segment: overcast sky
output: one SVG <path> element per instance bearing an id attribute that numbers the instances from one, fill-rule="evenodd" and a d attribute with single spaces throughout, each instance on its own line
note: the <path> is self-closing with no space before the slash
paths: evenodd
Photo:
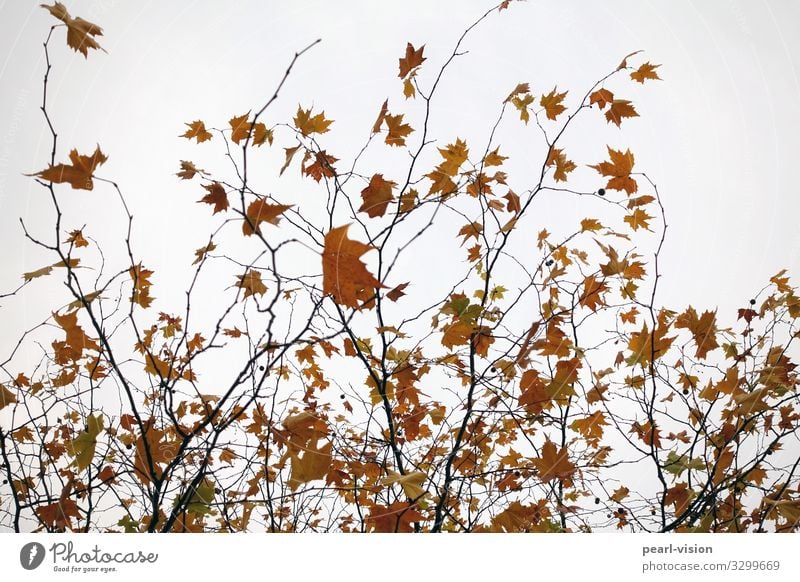
<path id="1" fill-rule="evenodd" d="M 665 80 L 625 90 L 642 117 L 589 136 L 591 151 L 573 143 L 580 163 L 599 163 L 606 143 L 634 150 L 637 165 L 657 183 L 667 210 L 669 229 L 663 259 L 661 301 L 669 306 L 720 306 L 724 323 L 777 271 L 785 267 L 796 274 L 800 265 L 797 170 L 800 157 L 799 4 L 790 0 L 772 2 L 735 0 L 650 2 L 633 0 L 604 2 L 534 1 L 519 4 L 485 22 L 464 44 L 469 54 L 457 61 L 446 80 L 435 114 L 434 138 L 446 140 L 484 130 L 499 103 L 517 82 L 528 81 L 537 95 L 555 85 L 581 93 L 631 51 L 643 49 Z M 104 27 L 101 43 L 109 54 L 91 53 L 89 60 L 65 47 L 61 29 L 53 46 L 52 113 L 60 133 L 59 160 L 72 148 L 90 152 L 97 142 L 110 157 L 101 174 L 121 183 L 136 218 L 135 243 L 138 255 L 160 274 L 185 263 L 207 235 L 195 185 L 178 182 L 174 175 L 179 159 L 220 159 L 220 151 L 197 147 L 178 137 L 185 121 L 200 119 L 222 127 L 229 117 L 259 106 L 271 93 L 293 53 L 318 37 L 324 42 L 302 58 L 272 111 L 271 121 L 288 121 L 299 103 L 316 106 L 336 121 L 338 152 L 353 153 L 364 138 L 380 104 L 388 95 L 399 110 L 414 108 L 400 97 L 396 63 L 407 42 L 426 44 L 427 70 L 441 63 L 463 29 L 493 3 L 481 1 L 138 2 L 67 1 L 68 10 Z M 54 19 L 35 2 L 0 1 L 0 290 L 17 284 L 23 272 L 48 264 L 42 254 L 23 242 L 19 219 L 46 229 L 52 217 L 44 191 L 22 173 L 41 170 L 48 161 L 50 141 L 38 109 L 43 68 L 41 43 Z M 67 205 L 91 228 L 94 234 L 119 227 L 118 211 L 106 216 L 110 191 L 97 187 L 93 193 L 63 192 Z M 36 322 L 32 312 L 3 310 L 3 334 Z M 169 297 L 168 280 L 162 279 L 159 297 Z M 282 161 L 282 150 L 276 148 L 275 163 Z"/>

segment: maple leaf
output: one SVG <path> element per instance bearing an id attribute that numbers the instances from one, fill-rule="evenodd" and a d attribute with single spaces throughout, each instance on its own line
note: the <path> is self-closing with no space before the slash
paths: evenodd
<path id="1" fill-rule="evenodd" d="M 493 166 L 498 166 L 502 165 L 504 161 L 509 158 L 507 156 L 503 156 L 499 154 L 499 146 L 492 151 L 488 153 L 484 158 L 484 163 L 486 167 Z"/>
<path id="2" fill-rule="evenodd" d="M 89 246 L 89 242 L 84 238 L 82 230 L 74 230 L 70 232 L 69 231 L 69 235 L 65 242 L 70 245 L 72 245 L 77 248 L 85 247 Z M 67 264 L 63 261 L 57 264 L 61 265 Z"/>
<path id="3" fill-rule="evenodd" d="M 203 120 L 196 120 L 190 123 L 185 123 L 188 127 L 185 133 L 180 135 L 179 137 L 184 137 L 188 139 L 195 138 L 197 143 L 201 143 L 212 138 L 212 134 L 206 130 Z"/>
<path id="4" fill-rule="evenodd" d="M 263 199 L 257 199 L 250 203 L 247 209 L 246 218 L 242 224 L 243 235 L 250 236 L 257 232 L 260 233 L 260 223 L 265 222 L 275 225 L 279 223 L 281 214 L 293 207 L 290 205 L 272 204 Z"/>
<path id="5" fill-rule="evenodd" d="M 410 282 L 406 282 L 399 285 L 392 289 L 386 294 L 387 298 L 394 302 L 395 302 L 405 295 L 405 290 L 408 286 Z"/>
<path id="6" fill-rule="evenodd" d="M 62 531 L 67 528 L 71 528 L 71 518 L 75 518 L 80 519 L 80 513 L 77 504 L 73 499 L 65 498 L 54 503 L 46 505 L 41 505 L 36 508 L 36 513 L 47 526 Z"/>
<path id="7" fill-rule="evenodd" d="M 213 215 L 219 212 L 226 211 L 229 207 L 229 203 L 225 189 L 221 184 L 215 181 L 211 184 L 202 186 L 209 192 L 202 199 L 197 202 L 204 203 L 215 206 L 214 207 Z"/>
<path id="8" fill-rule="evenodd" d="M 336 172 L 333 165 L 338 159 L 332 156 L 326 154 L 325 149 L 315 154 L 315 159 L 314 163 L 304 168 L 305 174 L 312 177 L 315 181 L 319 182 L 324 177 L 331 178 L 336 176 Z"/>
<path id="9" fill-rule="evenodd" d="M 143 421 L 144 432 L 136 439 L 135 454 L 133 464 L 134 474 L 145 484 L 151 482 L 151 472 L 150 467 L 152 463 L 152 472 L 156 478 L 160 478 L 163 472 L 161 466 L 172 461 L 178 453 L 179 445 L 170 431 L 154 428 L 155 419 L 150 418 Z"/>
<path id="10" fill-rule="evenodd" d="M 520 119 L 527 125 L 530 119 L 530 114 L 527 107 L 534 102 L 534 97 L 529 93 L 523 93 L 525 94 L 513 96 L 510 101 L 520 113 Z"/>
<path id="11" fill-rule="evenodd" d="M 100 347 L 95 340 L 89 338 L 81 327 L 77 324 L 77 310 L 61 315 L 55 312 L 52 315 L 57 324 L 66 332 L 66 344 L 74 351 L 75 359 L 80 358 L 84 350 L 90 350 L 99 351 Z"/>
<path id="12" fill-rule="evenodd" d="M 86 470 L 91 463 L 95 453 L 97 438 L 104 428 L 103 418 L 101 414 L 94 416 L 89 416 L 86 422 L 86 429 L 68 444 L 68 451 L 71 457 L 75 457 L 73 464 L 81 471 Z"/>
<path id="13" fill-rule="evenodd" d="M 661 65 L 654 65 L 649 62 L 646 62 L 640 66 L 637 70 L 630 73 L 630 78 L 643 84 L 646 79 L 660 80 L 660 78 L 655 70 L 657 68 Z"/>
<path id="14" fill-rule="evenodd" d="M 324 111 L 313 116 L 311 115 L 312 109 L 304 110 L 299 105 L 294 121 L 294 125 L 305 138 L 315 133 L 319 134 L 326 133 L 333 121 L 325 118 Z"/>
<path id="15" fill-rule="evenodd" d="M 596 311 L 598 307 L 605 304 L 603 296 L 609 289 L 604 280 L 597 280 L 593 274 L 584 278 L 584 284 L 583 291 L 580 297 L 580 305 L 587 307 L 592 311 Z"/>
<path id="16" fill-rule="evenodd" d="M 11 404 L 16 403 L 17 401 L 15 394 L 6 388 L 6 386 L 0 383 L 0 410 Z"/>
<path id="17" fill-rule="evenodd" d="M 383 174 L 374 174 L 370 180 L 368 186 L 361 191 L 363 202 L 359 210 L 361 212 L 366 212 L 369 217 L 380 217 L 385 215 L 388 205 L 393 199 L 392 189 L 397 186 L 396 182 L 384 180 Z"/>
<path id="18" fill-rule="evenodd" d="M 23 274 L 23 279 L 27 282 L 40 277 L 48 275 L 52 272 L 53 268 L 65 267 L 76 268 L 80 263 L 79 259 L 69 259 L 68 263 L 61 261 L 48 266 L 43 267 L 34 271 L 28 272 Z"/>
<path id="19" fill-rule="evenodd" d="M 560 149 L 554 148 L 550 150 L 548 158 L 545 165 L 549 167 L 555 166 L 555 171 L 553 176 L 555 181 L 566 181 L 568 173 L 573 171 L 576 167 L 574 163 L 566 158 L 566 154 Z"/>
<path id="20" fill-rule="evenodd" d="M 388 132 L 385 138 L 385 143 L 389 145 L 398 146 L 405 146 L 405 138 L 414 131 L 409 124 L 403 124 L 403 114 L 395 115 L 386 114 L 385 121 Z"/>
<path id="21" fill-rule="evenodd" d="M 541 481 L 548 482 L 554 479 L 558 479 L 564 481 L 565 485 L 571 484 L 571 477 L 574 473 L 576 469 L 575 465 L 569 461 L 568 449 L 564 448 L 558 449 L 553 442 L 547 439 L 542 447 L 540 457 L 530 461 L 538 470 L 538 476 Z"/>
<path id="22" fill-rule="evenodd" d="M 568 92 L 560 93 L 556 92 L 556 87 L 548 94 L 540 96 L 540 104 L 545 110 L 547 118 L 551 120 L 556 120 L 557 116 L 566 110 L 566 107 L 561 104 Z"/>
<path id="23" fill-rule="evenodd" d="M 189 161 L 181 160 L 180 164 L 181 170 L 175 174 L 184 180 L 192 179 L 196 174 L 200 173 L 201 175 L 205 173 L 204 170 L 199 169 L 195 166 L 193 162 Z"/>
<path id="24" fill-rule="evenodd" d="M 638 115 L 630 101 L 619 99 L 614 99 L 611 103 L 609 108 L 604 115 L 609 123 L 614 123 L 617 127 L 621 127 L 621 122 L 623 118 L 637 117 Z"/>
<path id="25" fill-rule="evenodd" d="M 640 228 L 650 230 L 648 221 L 652 219 L 653 217 L 649 215 L 641 208 L 637 208 L 629 215 L 625 216 L 623 220 L 630 225 L 634 232 Z"/>
<path id="26" fill-rule="evenodd" d="M 244 275 L 239 275 L 238 280 L 237 287 L 244 289 L 244 298 L 257 294 L 262 296 L 267 292 L 267 288 L 261 278 L 261 274 L 259 270 L 248 269 Z"/>
<path id="27" fill-rule="evenodd" d="M 200 248 L 194 251 L 196 257 L 192 264 L 197 264 L 204 260 L 208 253 L 216 249 L 216 244 L 210 242 L 205 246 Z"/>
<path id="28" fill-rule="evenodd" d="M 602 411 L 597 411 L 587 416 L 574 420 L 569 427 L 582 435 L 587 441 L 590 444 L 596 445 L 603 436 L 603 426 L 608 426 L 605 415 Z"/>
<path id="29" fill-rule="evenodd" d="M 332 295 L 334 301 L 341 305 L 357 309 L 362 302 L 372 297 L 375 288 L 386 287 L 368 271 L 365 264 L 360 260 L 361 256 L 375 248 L 369 245 L 346 238 L 350 224 L 334 228 L 326 234 L 322 256 L 323 284 L 323 293 Z"/>
<path id="30" fill-rule="evenodd" d="M 416 509 L 416 505 L 405 502 L 396 501 L 387 506 L 379 505 L 375 505 L 370 508 L 370 512 L 366 519 L 367 524 L 372 531 L 382 533 L 409 533 L 415 531 L 412 524 L 423 520 L 424 516 Z"/>
<path id="31" fill-rule="evenodd" d="M 652 334 L 648 329 L 646 322 L 641 331 L 632 333 L 628 344 L 628 348 L 632 353 L 625 361 L 632 366 L 639 364 L 643 366 L 658 359 L 664 355 L 676 337 L 666 337 L 669 328 L 662 319 Z"/>
<path id="32" fill-rule="evenodd" d="M 129 269 L 129 274 L 134 283 L 131 301 L 138 304 L 144 308 L 149 307 L 153 300 L 150 294 L 151 283 L 150 278 L 153 274 L 153 271 L 146 269 L 140 263 Z"/>
<path id="33" fill-rule="evenodd" d="M 705 359 L 708 352 L 713 350 L 719 347 L 716 337 L 716 313 L 711 311 L 705 311 L 699 318 L 694 308 L 690 306 L 686 311 L 678 316 L 675 321 L 675 327 L 688 329 L 692 333 L 696 346 L 695 356 L 701 358 Z"/>
<path id="34" fill-rule="evenodd" d="M 247 121 L 250 111 L 241 116 L 230 118 L 229 123 L 232 130 L 231 138 L 237 145 L 251 137 L 252 133 L 252 139 L 251 143 L 256 146 L 262 146 L 267 140 L 271 144 L 273 140 L 273 134 L 271 130 L 268 130 L 264 124 L 260 122 L 254 123 Z"/>
<path id="35" fill-rule="evenodd" d="M 67 26 L 67 45 L 74 50 L 83 54 L 85 58 L 88 58 L 88 49 L 97 49 L 104 50 L 97 42 L 94 37 L 97 36 L 102 36 L 102 29 L 95 24 L 78 17 L 71 17 L 65 6 L 61 2 L 56 2 L 52 5 L 39 5 L 49 11 L 51 15 L 60 20 Z"/>
<path id="36" fill-rule="evenodd" d="M 93 175 L 96 168 L 109 159 L 103 154 L 98 145 L 92 156 L 80 155 L 76 149 L 71 150 L 69 157 L 72 164 L 57 164 L 32 175 L 37 176 L 43 180 L 55 183 L 69 183 L 73 189 L 93 190 Z"/>
<path id="37" fill-rule="evenodd" d="M 437 148 L 444 159 L 437 167 L 438 170 L 451 177 L 457 174 L 461 165 L 467 160 L 469 151 L 466 142 L 457 137 L 455 144 L 449 144 L 444 148 Z"/>
<path id="38" fill-rule="evenodd" d="M 380 110 L 377 118 L 373 125 L 372 132 L 373 134 L 379 132 L 388 112 L 388 99 L 386 99 L 383 104 Z"/>
<path id="39" fill-rule="evenodd" d="M 612 102 L 614 97 L 612 92 L 606 89 L 602 88 L 590 94 L 590 105 L 597 103 L 600 109 L 604 109 L 606 105 Z"/>
<path id="40" fill-rule="evenodd" d="M 399 484 L 406 496 L 414 502 L 428 493 L 420 486 L 427 480 L 427 475 L 419 471 L 408 473 L 404 475 L 388 470 L 388 476 L 381 480 L 382 484 L 386 485 Z"/>
<path id="41" fill-rule="evenodd" d="M 630 176 L 634 163 L 634 157 L 630 150 L 623 152 L 607 147 L 609 155 L 610 162 L 604 161 L 596 165 L 589 165 L 603 176 L 611 177 L 610 178 L 605 188 L 628 192 L 626 193 L 630 194 L 636 192 L 638 188 L 636 181 Z"/>
<path id="42" fill-rule="evenodd" d="M 409 73 L 421 65 L 426 59 L 423 55 L 424 45 L 415 50 L 411 43 L 408 43 L 406 49 L 405 56 L 399 59 L 399 72 L 398 77 L 402 79 L 409 75 Z"/>

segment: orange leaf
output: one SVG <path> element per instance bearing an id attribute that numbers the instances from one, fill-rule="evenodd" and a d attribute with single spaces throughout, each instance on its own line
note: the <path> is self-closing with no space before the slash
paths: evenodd
<path id="1" fill-rule="evenodd" d="M 423 55 L 424 45 L 415 50 L 411 43 L 408 43 L 406 49 L 405 56 L 399 59 L 399 78 L 403 79 L 413 70 L 420 66 L 426 59 Z"/>
<path id="2" fill-rule="evenodd" d="M 392 190 L 397 184 L 392 181 L 388 181 L 384 179 L 382 174 L 374 174 L 367 187 L 361 191 L 363 202 L 359 210 L 361 212 L 366 212 L 369 217 L 380 217 L 385 215 L 388 205 L 393 199 Z"/>
<path id="3" fill-rule="evenodd" d="M 195 138 L 198 144 L 211 139 L 212 135 L 205 127 L 204 122 L 200 120 L 197 120 L 190 123 L 186 123 L 189 129 L 183 134 L 179 136 L 189 139 Z"/>
<path id="4" fill-rule="evenodd" d="M 335 302 L 341 305 L 357 309 L 361 303 L 371 298 L 374 294 L 374 288 L 384 287 L 367 269 L 365 264 L 360 260 L 361 256 L 375 248 L 372 246 L 347 238 L 348 225 L 333 228 L 326 236 L 322 257 L 323 279 L 323 293 L 332 295 Z"/>
<path id="5" fill-rule="evenodd" d="M 238 280 L 237 287 L 244 289 L 244 298 L 257 294 L 262 296 L 267 292 L 267 288 L 261 278 L 261 274 L 258 270 L 249 269 L 244 275 L 239 275 Z"/>
<path id="6" fill-rule="evenodd" d="M 96 41 L 93 37 L 98 36 L 102 36 L 102 29 L 97 25 L 78 17 L 71 17 L 65 6 L 60 2 L 56 2 L 52 5 L 40 5 L 50 12 L 52 16 L 62 21 L 67 26 L 67 43 L 69 47 L 83 54 L 85 58 L 88 57 L 88 49 L 97 49 L 104 50 Z"/>
<path id="7" fill-rule="evenodd" d="M 260 233 L 260 223 L 265 222 L 275 225 L 279 223 L 280 217 L 284 212 L 292 207 L 291 205 L 270 204 L 265 199 L 257 199 L 248 206 L 245 219 L 242 224 L 243 235 L 250 236 L 256 232 Z"/>
<path id="8" fill-rule="evenodd" d="M 630 176 L 634 163 L 634 157 L 630 150 L 624 152 L 608 148 L 610 162 L 605 161 L 598 164 L 590 166 L 604 176 L 610 177 L 606 187 L 612 189 L 626 192 L 629 194 L 636 192 L 638 188 L 636 181 Z"/>
<path id="9" fill-rule="evenodd" d="M 198 202 L 208 204 L 214 206 L 213 214 L 227 210 L 229 206 L 227 195 L 223 186 L 217 182 L 213 182 L 212 184 L 202 186 L 209 192 Z"/>
<path id="10" fill-rule="evenodd" d="M 568 92 L 557 93 L 555 87 L 549 94 L 540 96 L 540 104 L 545 110 L 547 118 L 552 120 L 556 120 L 557 116 L 567 109 L 561 104 Z"/>
<path id="11" fill-rule="evenodd" d="M 606 118 L 609 123 L 613 123 L 618 127 L 620 127 L 622 119 L 625 118 L 637 117 L 638 115 L 630 101 L 619 99 L 614 99 L 605 115 Z"/>
<path id="12" fill-rule="evenodd" d="M 554 479 L 562 480 L 571 485 L 571 477 L 574 473 L 576 468 L 569 460 L 568 450 L 565 448 L 558 449 L 553 442 L 547 439 L 542 447 L 540 457 L 531 461 L 531 462 L 538 470 L 539 479 L 544 482 L 548 482 Z"/>
<path id="13" fill-rule="evenodd" d="M 312 109 L 304 110 L 299 105 L 294 121 L 295 126 L 301 133 L 305 137 L 315 133 L 321 134 L 327 132 L 333 121 L 326 119 L 323 112 L 312 116 L 311 113 Z"/>
<path id="14" fill-rule="evenodd" d="M 649 62 L 646 62 L 635 71 L 630 73 L 630 78 L 643 84 L 646 79 L 660 80 L 660 78 L 655 70 L 657 68 L 661 65 L 653 65 Z"/>
<path id="15" fill-rule="evenodd" d="M 55 183 L 69 183 L 73 189 L 93 190 L 93 174 L 96 168 L 108 160 L 97 145 L 96 150 L 91 156 L 81 155 L 74 148 L 69 155 L 72 165 L 62 164 L 58 164 L 50 167 L 33 175 L 40 177 L 43 180 Z"/>

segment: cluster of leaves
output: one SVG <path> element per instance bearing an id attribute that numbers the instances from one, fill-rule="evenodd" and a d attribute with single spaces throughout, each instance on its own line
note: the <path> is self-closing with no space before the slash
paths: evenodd
<path id="1" fill-rule="evenodd" d="M 659 192 L 624 145 L 600 148 L 597 159 L 572 161 L 563 143 L 578 118 L 601 115 L 613 132 L 639 115 L 631 101 L 616 97 L 629 83 L 659 80 L 655 64 L 628 65 L 634 52 L 578 99 L 557 88 L 537 94 L 525 81 L 499 100 L 495 123 L 539 127 L 546 145 L 534 175 L 510 177 L 493 130 L 479 146 L 454 136 L 432 151 L 427 117 L 448 64 L 460 55 L 465 34 L 427 84 L 425 48 L 408 44 L 398 66 L 403 98 L 425 100 L 426 117 L 413 125 L 386 98 L 363 149 L 403 150 L 405 165 L 364 171 L 361 153 L 347 165 L 329 151 L 333 122 L 324 112 L 299 106 L 292 121 L 268 123 L 269 105 L 231 118 L 220 129 L 192 120 L 181 137 L 227 152 L 225 169 L 205 170 L 183 159 L 176 176 L 194 186 L 197 199 L 220 224 L 196 250 L 182 313 L 154 310 L 158 276 L 135 257 L 129 230 L 123 241 L 131 263 L 110 274 L 98 258 L 91 281 L 78 271 L 100 252 L 85 226 L 62 235 L 61 188 L 91 190 L 97 181 L 124 199 L 117 183 L 95 176 L 106 155 L 69 153 L 70 164 L 51 162 L 34 175 L 56 207 L 55 242 L 28 239 L 56 255 L 55 263 L 25 274 L 23 288 L 62 272 L 71 301 L 22 339 L 2 363 L 0 524 L 13 529 L 132 531 L 422 531 L 565 532 L 615 528 L 639 531 L 794 531 L 800 519 L 798 378 L 789 351 L 797 337 L 800 301 L 785 272 L 778 273 L 726 328 L 714 310 L 672 310 L 656 305 L 657 265 L 666 226 Z M 249 179 L 248 159 L 280 148 L 281 173 L 297 168 L 310 193 L 292 198 L 264 193 Z M 603 216 L 576 217 L 573 231 L 554 236 L 531 209 L 546 195 L 581 198 L 581 209 L 603 209 Z M 453 239 L 457 276 L 419 289 L 431 266 L 403 261 L 431 240 Z M 68 45 L 86 55 L 100 29 L 55 4 L 46 8 L 66 25 Z M 34 370 L 17 370 L 19 355 L 35 334 L 42 353 Z M 199 317 L 199 286 L 214 292 L 213 319 Z M 650 260 L 639 249 L 647 232 L 658 240 Z M 523 256 L 511 253 L 516 239 L 532 242 Z M 478 20 L 509 7 L 505 1 Z"/>

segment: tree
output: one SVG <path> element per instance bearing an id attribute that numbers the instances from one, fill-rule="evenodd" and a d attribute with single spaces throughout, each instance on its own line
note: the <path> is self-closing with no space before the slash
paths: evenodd
<path id="1" fill-rule="evenodd" d="M 120 183 L 102 175 L 103 149 L 62 151 L 47 95 L 52 43 L 66 29 L 68 47 L 94 59 L 103 30 L 57 4 L 44 7 L 58 20 L 44 42 L 43 116 L 52 136 L 52 153 L 33 176 L 55 210 L 47 237 L 22 221 L 25 239 L 53 256 L 48 265 L 24 274 L 21 286 L 1 296 L 10 309 L 37 285 L 55 284 L 50 317 L 25 332 L 2 362 L 0 524 L 16 531 L 176 531 L 555 532 L 623 529 L 637 531 L 795 531 L 800 515 L 797 376 L 790 352 L 796 338 L 800 301 L 783 270 L 729 321 L 713 309 L 670 309 L 658 303 L 659 258 L 666 233 L 665 210 L 656 185 L 637 165 L 619 130 L 639 116 L 625 88 L 660 80 L 658 67 L 632 52 L 586 91 L 534 90 L 527 81 L 502 92 L 481 143 L 432 135 L 431 105 L 472 29 L 509 8 L 508 0 L 490 9 L 462 34 L 444 63 L 428 62 L 424 46 L 407 45 L 400 54 L 397 83 L 381 106 L 361 150 L 345 162 L 332 137 L 342 129 L 304 97 L 290 121 L 270 117 L 296 64 L 318 41 L 297 52 L 267 102 L 213 121 L 186 119 L 183 137 L 220 153 L 220 168 L 206 170 L 180 159 L 176 180 L 196 182 L 197 198 L 219 222 L 188 261 L 194 265 L 181 306 L 158 302 L 159 277 L 135 251 L 133 214 Z M 118 236 L 124 262 L 109 261 L 80 215 L 64 211 L 63 199 L 97 187 L 114 195 L 102 213 L 122 212 L 127 226 Z M 540 136 L 539 162 L 518 176 L 507 172 L 515 155 L 496 142 L 499 130 L 512 124 Z M 579 119 L 602 118 L 614 138 L 598 140 L 597 158 L 573 161 L 564 142 Z M 283 162 L 277 173 L 299 172 L 308 186 L 308 196 L 273 195 L 252 168 L 265 157 Z M 573 231 L 554 234 L 536 208 L 546 194 L 575 199 Z M 420 119 L 403 112 L 412 99 L 422 104 Z"/>

